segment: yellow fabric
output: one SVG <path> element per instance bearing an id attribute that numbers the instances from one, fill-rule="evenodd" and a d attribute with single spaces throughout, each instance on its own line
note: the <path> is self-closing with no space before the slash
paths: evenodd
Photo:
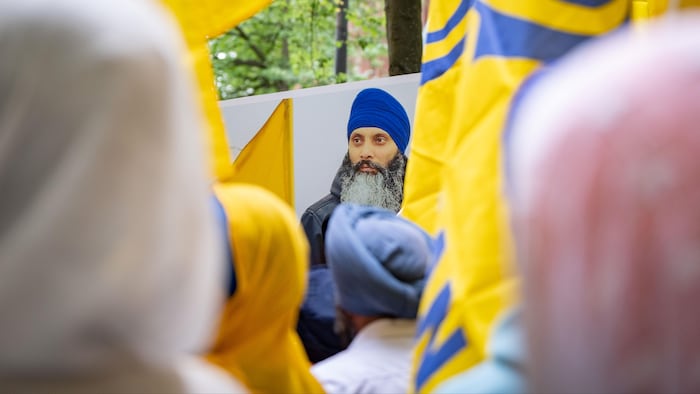
<path id="1" fill-rule="evenodd" d="M 255 136 L 244 148 L 234 162 L 232 181 L 255 184 L 272 192 L 293 207 L 294 203 L 294 188 L 292 138 L 292 99 L 284 99 L 276 108 L 268 120 Z"/>
<path id="2" fill-rule="evenodd" d="M 240 184 L 218 184 L 213 188 L 226 213 L 233 256 L 233 266 L 237 282 L 236 290 L 225 306 L 215 344 L 206 358 L 229 371 L 241 381 L 254 393 L 319 393 L 323 391 L 320 385 L 310 373 L 310 364 L 296 331 L 297 317 L 306 287 L 308 258 L 308 244 L 296 216 L 289 206 L 272 194 L 256 186 Z"/>
<path id="3" fill-rule="evenodd" d="M 446 162 L 447 140 L 446 136 L 451 120 L 450 116 L 456 104 L 454 97 L 456 93 L 454 86 L 460 76 L 462 59 L 458 58 L 454 65 L 445 72 L 438 81 L 429 82 L 421 86 L 417 97 L 414 127 L 404 188 L 404 196 L 402 214 L 416 223 L 433 236 L 437 230 L 437 216 L 441 206 L 441 185 L 440 172 Z M 444 40 L 424 44 L 423 64 L 434 61 L 448 54 L 464 38 L 466 31 L 466 18 L 463 18 Z M 459 2 L 432 0 L 429 5 L 430 20 L 427 27 L 444 25 L 449 18 L 454 14 Z"/>
<path id="4" fill-rule="evenodd" d="M 207 135 L 211 153 L 211 164 L 214 177 L 220 181 L 229 179 L 232 174 L 231 162 L 228 143 L 226 138 L 225 129 L 218 104 L 218 99 L 214 82 L 214 75 L 209 57 L 208 40 L 225 32 L 270 4 L 272 0 L 161 0 L 164 5 L 171 10 L 178 21 L 185 37 L 189 51 L 188 63 L 194 68 L 196 74 L 200 97 L 204 110 L 207 124 L 203 125 Z"/>
<path id="5" fill-rule="evenodd" d="M 619 27 L 628 18 L 629 0 L 610 0 L 597 7 L 556 0 L 497 0 L 468 2 L 457 0 L 432 0 L 430 4 L 421 83 L 418 93 L 414 137 L 405 183 L 406 195 L 402 213 L 438 238 L 440 245 L 438 261 L 426 286 L 419 311 L 418 343 L 415 350 L 413 391 L 430 392 L 441 382 L 483 360 L 488 340 L 496 318 L 515 300 L 517 282 L 513 273 L 512 248 L 508 223 L 508 211 L 504 196 L 503 141 L 506 121 L 512 98 L 522 82 L 545 61 L 553 61 L 576 43 Z M 448 69 L 437 72 L 445 63 L 450 64 Z"/>
<path id="6" fill-rule="evenodd" d="M 676 5 L 681 9 L 700 6 L 700 0 L 677 0 L 676 2 L 667 0 L 632 0 L 632 17 L 633 21 L 640 21 L 664 14 L 670 11 L 672 6 Z"/>
<path id="7" fill-rule="evenodd" d="M 636 21 L 648 19 L 650 16 L 649 5 L 646 0 L 632 0 L 632 20 L 636 22 Z"/>

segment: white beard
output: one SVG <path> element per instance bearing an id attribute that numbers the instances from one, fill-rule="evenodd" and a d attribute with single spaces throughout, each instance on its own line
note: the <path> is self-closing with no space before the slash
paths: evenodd
<path id="1" fill-rule="evenodd" d="M 369 173 L 357 172 L 351 176 L 347 177 L 342 180 L 342 188 L 340 198 L 342 203 L 350 203 L 380 207 L 396 212 L 400 209 L 402 198 L 402 190 L 397 190 L 387 187 L 386 178 L 383 173 L 379 172 L 373 174 Z M 399 184 L 400 188 L 403 185 Z"/>
<path id="2" fill-rule="evenodd" d="M 380 207 L 398 212 L 403 199 L 403 182 L 406 164 L 405 156 L 398 152 L 386 168 L 372 162 L 366 164 L 377 170 L 375 174 L 360 172 L 359 169 L 363 162 L 351 163 L 347 153 L 344 158 L 338 173 L 341 183 L 340 199 L 342 203 L 350 203 Z"/>

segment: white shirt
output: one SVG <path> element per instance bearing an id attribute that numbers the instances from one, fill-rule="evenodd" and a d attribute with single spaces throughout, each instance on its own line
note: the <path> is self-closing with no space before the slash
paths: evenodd
<path id="1" fill-rule="evenodd" d="M 231 393 L 241 394 L 250 392 L 244 386 L 224 370 L 208 362 L 201 358 L 193 356 L 181 356 L 175 362 L 175 368 L 185 388 L 185 392 L 193 394 L 204 393 L 208 394 Z"/>
<path id="2" fill-rule="evenodd" d="M 311 370 L 328 394 L 351 393 L 367 393 L 400 394 L 408 391 L 416 325 L 416 320 L 394 319 L 380 319 L 369 324 L 360 331 L 347 349 L 327 359 L 312 366 Z"/>

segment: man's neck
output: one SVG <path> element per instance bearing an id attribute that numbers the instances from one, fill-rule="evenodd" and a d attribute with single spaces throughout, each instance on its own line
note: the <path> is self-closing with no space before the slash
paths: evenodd
<path id="1" fill-rule="evenodd" d="M 378 316 L 366 316 L 351 314 L 350 318 L 354 328 L 355 332 L 359 332 L 365 327 L 371 323 L 382 318 Z"/>

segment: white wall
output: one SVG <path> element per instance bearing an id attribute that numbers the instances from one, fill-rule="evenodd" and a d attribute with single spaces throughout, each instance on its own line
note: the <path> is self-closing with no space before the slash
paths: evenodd
<path id="1" fill-rule="evenodd" d="M 293 98 L 293 138 L 294 150 L 295 208 L 298 217 L 311 204 L 329 192 L 332 180 L 347 149 L 346 129 L 350 108 L 355 95 L 361 90 L 370 87 L 382 88 L 395 96 L 404 105 L 413 126 L 416 96 L 421 74 L 411 74 L 400 76 L 290 91 L 228 100 L 220 102 L 233 159 L 262 126 L 280 101 L 285 98 Z"/>

